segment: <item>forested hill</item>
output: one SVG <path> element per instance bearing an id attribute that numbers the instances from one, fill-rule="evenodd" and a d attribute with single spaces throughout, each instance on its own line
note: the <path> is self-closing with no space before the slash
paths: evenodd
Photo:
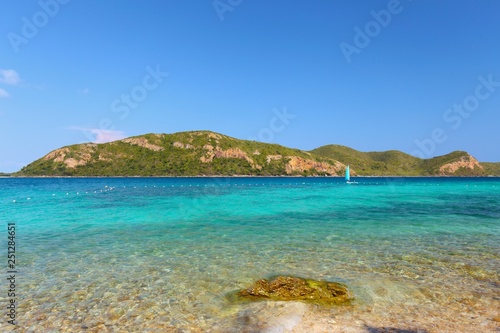
<path id="1" fill-rule="evenodd" d="M 209 175 L 340 175 L 345 171 L 345 165 L 332 159 L 318 156 L 307 152 L 278 145 L 238 139 L 208 131 L 194 131 L 169 134 L 148 134 L 102 144 L 91 143 L 68 146 L 53 151 L 23 168 L 17 175 L 28 176 L 186 176 Z"/>
<path id="2" fill-rule="evenodd" d="M 455 151 L 445 155 L 427 159 L 421 159 L 399 151 L 394 150 L 379 152 L 361 152 L 345 146 L 335 145 L 328 145 L 317 148 L 311 151 L 313 154 L 338 160 L 345 164 L 349 164 L 359 175 L 368 175 L 381 176 L 385 175 L 404 176 L 425 176 L 442 175 L 467 176 L 500 175 L 500 163 L 484 163 L 484 165 L 466 152 L 462 151 Z"/>
<path id="3" fill-rule="evenodd" d="M 420 159 L 398 151 L 372 152 L 360 152 L 345 146 L 333 145 L 322 146 L 311 151 L 304 151 L 278 145 L 238 139 L 210 131 L 192 131 L 170 134 L 147 134 L 101 144 L 90 143 L 67 146 L 55 150 L 26 166 L 12 176 L 172 176 L 259 175 L 263 176 L 282 175 L 342 175 L 349 163 L 352 175 L 409 176 L 449 175 L 455 176 L 484 175 L 500 175 L 500 163 L 480 163 L 468 153 L 460 151 L 429 159 Z"/>

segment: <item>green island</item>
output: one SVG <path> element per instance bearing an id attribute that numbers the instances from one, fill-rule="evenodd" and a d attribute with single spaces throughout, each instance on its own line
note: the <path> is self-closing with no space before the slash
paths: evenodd
<path id="1" fill-rule="evenodd" d="M 190 131 L 170 134 L 147 134 L 101 144 L 89 143 L 66 146 L 53 151 L 11 175 L 19 177 L 41 176 L 237 176 L 340 176 L 344 174 L 346 166 L 350 165 L 352 175 L 363 176 L 500 176 L 500 163 L 480 163 L 474 157 L 463 151 L 455 151 L 449 154 L 428 159 L 421 159 L 402 152 L 393 150 L 381 152 L 361 152 L 348 147 L 337 145 L 326 145 L 310 151 L 305 151 L 274 144 L 238 139 L 210 131 Z"/>

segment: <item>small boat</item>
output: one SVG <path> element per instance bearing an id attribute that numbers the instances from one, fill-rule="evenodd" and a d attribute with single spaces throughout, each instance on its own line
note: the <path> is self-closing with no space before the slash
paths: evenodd
<path id="1" fill-rule="evenodd" d="M 345 173 L 345 179 L 347 184 L 357 184 L 357 182 L 353 181 L 350 180 L 350 168 L 349 164 L 346 168 Z"/>

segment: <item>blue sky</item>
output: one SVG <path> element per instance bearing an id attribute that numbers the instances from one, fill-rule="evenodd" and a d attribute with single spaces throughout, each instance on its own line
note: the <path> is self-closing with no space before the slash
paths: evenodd
<path id="1" fill-rule="evenodd" d="M 342 144 L 364 151 L 398 150 L 424 157 L 442 155 L 454 150 L 466 150 L 481 161 L 500 161 L 500 42 L 500 4 L 497 0 L 469 1 L 392 0 L 388 1 L 317 0 L 313 1 L 216 0 L 198 1 L 163 0 L 139 1 L 51 0 L 29 1 L 3 0 L 0 6 L 0 171 L 13 171 L 61 146 L 90 141 L 100 142 L 153 132 L 162 133 L 207 129 L 243 139 L 255 139 L 308 150 L 326 144 Z"/>

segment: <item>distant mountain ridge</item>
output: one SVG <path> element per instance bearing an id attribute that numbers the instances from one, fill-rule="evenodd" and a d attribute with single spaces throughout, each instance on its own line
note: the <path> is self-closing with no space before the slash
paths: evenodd
<path id="1" fill-rule="evenodd" d="M 90 143 L 67 146 L 55 150 L 28 165 L 12 175 L 17 176 L 204 176 L 226 176 L 239 175 L 272 176 L 290 175 L 313 176 L 323 175 L 342 176 L 348 163 L 351 167 L 351 175 L 384 176 L 467 176 L 500 175 L 500 163 L 480 163 L 473 157 L 464 151 L 456 151 L 449 154 L 429 159 L 422 159 L 394 150 L 382 152 L 361 152 L 348 147 L 336 145 L 326 145 L 310 151 L 299 150 L 278 145 L 238 139 L 210 131 L 192 131 L 169 134 L 147 134 L 101 144 Z"/>

